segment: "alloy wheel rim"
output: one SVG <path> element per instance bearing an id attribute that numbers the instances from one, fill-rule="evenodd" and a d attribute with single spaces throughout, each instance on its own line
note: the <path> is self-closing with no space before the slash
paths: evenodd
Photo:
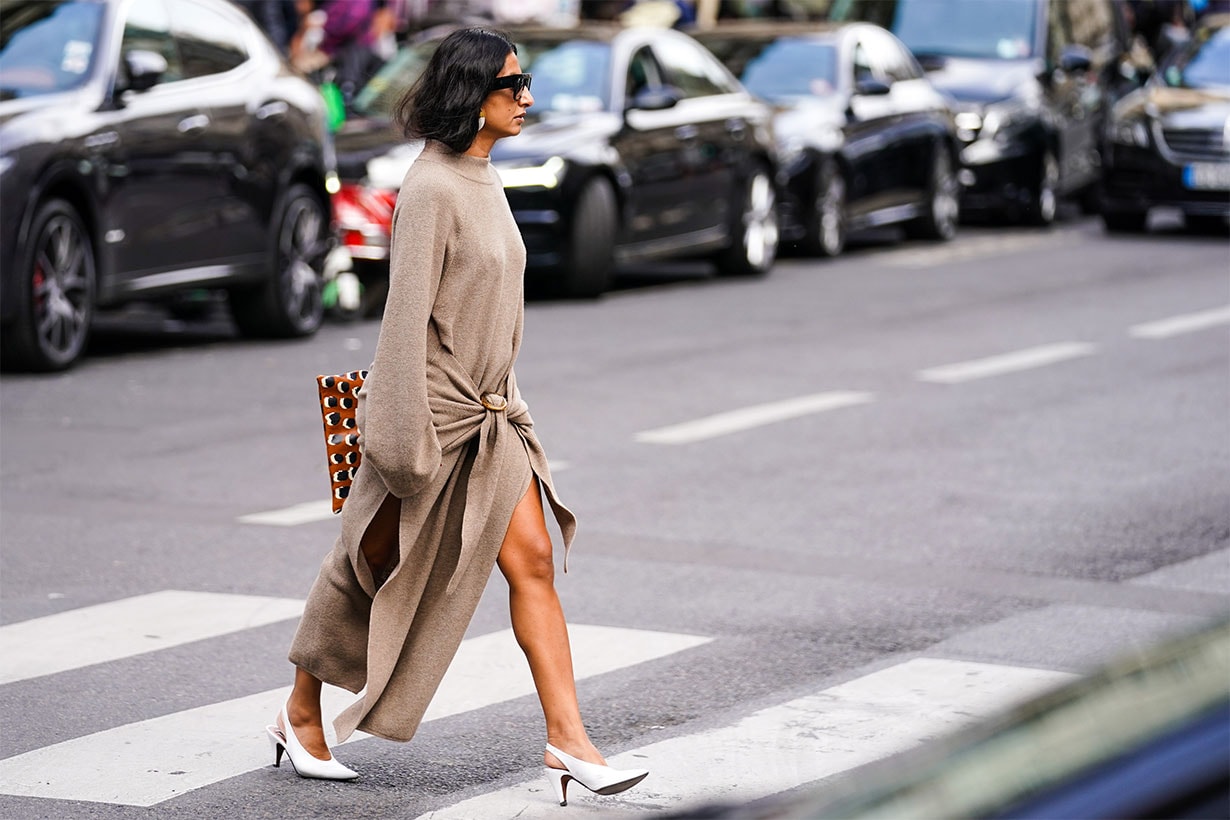
<path id="1" fill-rule="evenodd" d="M 835 172 L 823 192 L 820 205 L 820 225 L 821 243 L 827 254 L 832 255 L 838 252 L 842 244 L 844 199 L 844 179 Z"/>
<path id="2" fill-rule="evenodd" d="M 82 346 L 88 329 L 91 288 L 91 263 L 85 239 L 74 220 L 63 214 L 53 217 L 45 226 L 35 252 L 31 283 L 32 316 L 39 347 L 58 358 L 70 356 Z"/>
<path id="3" fill-rule="evenodd" d="M 936 164 L 936 181 L 933 208 L 937 222 L 943 234 L 948 235 L 954 230 L 958 218 L 959 206 L 958 184 L 955 176 L 951 170 L 951 163 L 946 154 L 941 153 Z"/>
<path id="4" fill-rule="evenodd" d="M 758 172 L 752 179 L 749 188 L 745 215 L 744 248 L 747 261 L 753 266 L 759 269 L 767 267 L 774 259 L 778 243 L 778 228 L 775 207 L 775 198 L 771 183 L 767 176 Z"/>
<path id="5" fill-rule="evenodd" d="M 321 283 L 313 262 L 323 259 L 325 244 L 321 237 L 323 218 L 317 207 L 303 199 L 293 201 L 280 238 L 280 249 L 283 262 L 283 285 L 286 290 L 288 315 L 301 322 L 311 319 L 320 303 Z"/>
<path id="6" fill-rule="evenodd" d="M 1048 223 L 1054 219 L 1057 211 L 1057 202 L 1056 189 L 1058 182 L 1058 165 L 1053 155 L 1048 153 L 1044 156 L 1043 165 L 1043 170 L 1038 197 L 1038 206 L 1040 217 Z"/>

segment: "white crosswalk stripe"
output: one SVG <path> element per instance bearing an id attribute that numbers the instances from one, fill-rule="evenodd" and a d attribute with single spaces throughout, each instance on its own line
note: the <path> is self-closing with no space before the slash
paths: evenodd
<path id="1" fill-rule="evenodd" d="M 878 760 L 964 725 L 1071 678 L 1067 673 L 939 659 L 916 658 L 782 704 L 735 716 L 731 722 L 636 748 L 611 757 L 612 766 L 650 768 L 650 778 L 626 794 L 597 798 L 575 782 L 569 787 L 570 814 L 639 814 L 706 801 L 752 799 L 773 794 Z M 264 731 L 289 692 L 283 687 L 127 724 L 0 759 L 0 795 L 149 807 L 271 764 L 271 753 Z M 0 651 L 8 683 L 126 657 L 295 617 L 302 611 L 302 600 L 165 591 L 0 627 Z M 534 693 L 525 660 L 509 629 L 465 640 L 427 712 L 426 721 L 462 714 Z M 711 641 L 703 636 L 582 624 L 570 625 L 576 678 L 580 680 L 671 656 Z M 423 820 L 500 817 L 555 817 L 558 809 L 544 777 L 533 778 L 423 814 Z M 336 714 L 353 700 L 352 694 L 326 686 L 323 702 L 326 715 Z M 46 656 L 68 658 L 38 663 L 27 641 L 57 647 Z"/>
<path id="2" fill-rule="evenodd" d="M 289 693 L 288 686 L 110 729 L 0 760 L 0 794 L 144 806 L 154 805 L 184 793 L 271 764 L 264 728 L 271 721 Z M 464 641 L 424 719 L 429 721 L 477 709 L 534 693 L 527 665 L 509 629 Z M 576 678 L 584 679 L 666 656 L 709 642 L 707 637 L 573 623 L 570 628 Z M 328 687 L 323 701 L 326 714 L 336 714 L 355 698 L 348 692 Z M 135 613 L 157 595 L 115 604 Z"/>
<path id="3" fill-rule="evenodd" d="M 0 684 L 51 674 L 149 652 L 298 617 L 304 608 L 301 600 L 187 591 L 166 590 L 0 627 Z"/>
<path id="4" fill-rule="evenodd" d="M 618 768 L 648 768 L 651 776 L 629 792 L 598 798 L 573 782 L 568 790 L 568 816 L 617 813 L 635 816 L 707 802 L 740 802 L 765 797 L 882 759 L 985 717 L 1006 706 L 1060 685 L 1073 677 L 1069 673 L 920 657 L 787 703 L 755 712 L 729 726 L 659 742 L 610 757 L 607 763 Z M 541 777 L 424 814 L 418 820 L 472 820 L 476 818 L 559 818 L 559 809 L 546 779 Z"/>

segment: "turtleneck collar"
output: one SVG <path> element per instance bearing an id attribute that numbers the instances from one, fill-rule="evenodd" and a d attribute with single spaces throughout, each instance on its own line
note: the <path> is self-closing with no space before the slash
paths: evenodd
<path id="1" fill-rule="evenodd" d="M 483 157 L 477 157 L 455 152 L 446 145 L 436 140 L 428 139 L 425 143 L 420 158 L 437 162 L 450 168 L 469 180 L 483 184 L 493 184 L 494 180 L 491 171 L 489 158 Z"/>

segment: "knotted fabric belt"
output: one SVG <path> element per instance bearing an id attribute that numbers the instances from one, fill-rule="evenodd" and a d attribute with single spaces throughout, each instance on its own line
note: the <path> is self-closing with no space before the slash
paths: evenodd
<path id="1" fill-rule="evenodd" d="M 531 428 L 533 424 L 526 403 L 514 394 L 513 401 L 495 392 L 479 392 L 471 383 L 459 384 L 460 379 L 453 377 L 451 386 L 457 389 L 448 396 L 436 395 L 428 397 L 442 451 L 447 453 L 477 438 L 477 450 L 468 486 L 463 518 L 459 560 L 447 589 L 450 593 L 473 558 L 475 549 L 490 521 L 495 499 L 502 480 L 504 461 L 499 454 L 503 451 L 507 437 L 521 435 L 517 428 Z"/>

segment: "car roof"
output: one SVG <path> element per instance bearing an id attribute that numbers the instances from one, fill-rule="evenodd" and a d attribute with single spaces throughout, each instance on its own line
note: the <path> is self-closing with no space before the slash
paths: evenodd
<path id="1" fill-rule="evenodd" d="M 847 30 L 872 27 L 872 24 L 863 22 L 789 21 L 741 19 L 741 20 L 722 21 L 711 27 L 685 30 L 689 35 L 702 42 L 720 39 L 768 40 L 783 37 L 814 37 L 818 39 L 835 39 Z"/>

